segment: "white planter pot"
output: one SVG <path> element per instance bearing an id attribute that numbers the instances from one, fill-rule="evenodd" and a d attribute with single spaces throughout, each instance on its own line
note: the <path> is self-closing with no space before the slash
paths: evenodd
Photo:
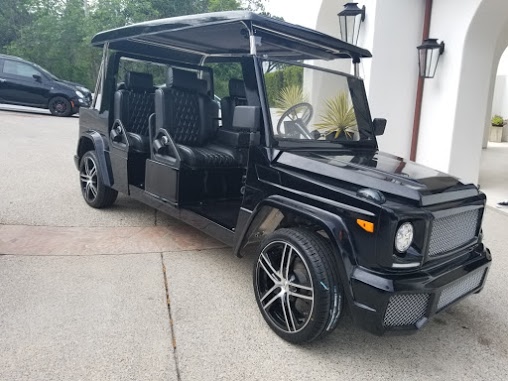
<path id="1" fill-rule="evenodd" d="M 497 126 L 490 126 L 489 141 L 494 142 L 500 142 L 502 141 L 503 131 L 503 127 Z"/>
<path id="2" fill-rule="evenodd" d="M 503 127 L 502 140 L 502 142 L 508 142 L 508 124 Z"/>

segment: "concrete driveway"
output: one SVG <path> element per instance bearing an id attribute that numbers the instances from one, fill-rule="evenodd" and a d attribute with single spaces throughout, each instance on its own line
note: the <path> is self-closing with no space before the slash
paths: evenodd
<path id="1" fill-rule="evenodd" d="M 274 380 L 426 380 L 431 378 L 446 380 L 508 380 L 508 259 L 506 255 L 508 216 L 492 208 L 487 210 L 484 226 L 486 240 L 494 255 L 494 262 L 484 291 L 465 300 L 435 318 L 424 330 L 413 336 L 376 337 L 357 329 L 346 315 L 336 331 L 325 340 L 305 346 L 293 346 L 283 341 L 270 331 L 257 309 L 252 290 L 252 259 L 237 259 L 220 243 L 183 224 L 122 196 L 111 209 L 100 211 L 87 207 L 80 197 L 77 172 L 72 161 L 78 133 L 78 118 L 63 119 L 35 113 L 23 113 L 3 110 L 0 116 L 0 380 Z"/>

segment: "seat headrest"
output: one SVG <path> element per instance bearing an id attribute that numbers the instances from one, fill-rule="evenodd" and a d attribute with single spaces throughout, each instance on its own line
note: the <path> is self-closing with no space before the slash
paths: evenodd
<path id="1" fill-rule="evenodd" d="M 233 79 L 235 78 L 229 80 L 229 95 L 232 97 L 242 98 L 246 98 L 246 93 L 244 81 L 237 79 Z"/>
<path id="2" fill-rule="evenodd" d="M 138 72 L 127 72 L 125 76 L 125 84 L 126 88 L 130 90 L 147 91 L 149 90 L 152 91 L 154 87 L 153 82 L 153 77 L 151 74 Z"/>
<path id="3" fill-rule="evenodd" d="M 207 90 L 207 84 L 206 80 L 202 80 L 197 78 L 197 73 L 186 70 L 175 69 L 173 68 L 168 68 L 167 75 L 166 84 L 168 87 L 177 88 L 196 91 L 199 93 L 206 94 Z"/>

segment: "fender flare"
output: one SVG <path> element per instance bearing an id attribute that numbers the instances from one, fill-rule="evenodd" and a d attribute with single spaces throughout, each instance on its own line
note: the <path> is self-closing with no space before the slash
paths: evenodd
<path id="1" fill-rule="evenodd" d="M 78 144 L 77 160 L 78 166 L 82 156 L 89 150 L 85 148 L 88 144 L 86 143 L 87 139 L 93 146 L 97 156 L 99 162 L 100 172 L 102 175 L 102 181 L 107 187 L 111 187 L 114 183 L 113 176 L 107 143 L 104 138 L 101 134 L 95 131 L 86 131 L 80 138 Z"/>
<path id="2" fill-rule="evenodd" d="M 335 256 L 345 267 L 355 266 L 356 262 L 353 251 L 353 246 L 351 241 L 348 227 L 341 216 L 314 206 L 282 196 L 274 195 L 265 199 L 258 204 L 251 215 L 247 223 L 242 236 L 238 239 L 233 252 L 239 257 L 243 257 L 243 253 L 246 248 L 253 243 L 257 244 L 260 240 L 258 235 L 259 229 L 267 219 L 270 212 L 275 211 L 285 212 L 290 212 L 313 222 L 322 227 L 331 241 L 334 248 Z"/>

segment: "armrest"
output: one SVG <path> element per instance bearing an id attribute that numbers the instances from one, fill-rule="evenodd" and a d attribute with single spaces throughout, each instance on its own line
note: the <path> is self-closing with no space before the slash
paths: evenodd
<path id="1" fill-rule="evenodd" d="M 112 142 L 128 148 L 130 145 L 129 139 L 128 139 L 125 128 L 123 124 L 120 119 L 116 119 L 110 131 L 110 138 Z"/>
<path id="2" fill-rule="evenodd" d="M 181 157 L 175 143 L 169 134 L 166 129 L 161 128 L 157 132 L 155 138 L 152 143 L 152 148 L 154 156 L 159 160 L 167 163 L 176 167 L 179 167 L 181 161 Z"/>
<path id="3" fill-rule="evenodd" d="M 216 141 L 221 144 L 232 147 L 239 148 L 244 148 L 249 147 L 250 137 L 250 133 L 248 132 L 233 131 L 225 129 L 219 129 L 217 133 Z"/>

